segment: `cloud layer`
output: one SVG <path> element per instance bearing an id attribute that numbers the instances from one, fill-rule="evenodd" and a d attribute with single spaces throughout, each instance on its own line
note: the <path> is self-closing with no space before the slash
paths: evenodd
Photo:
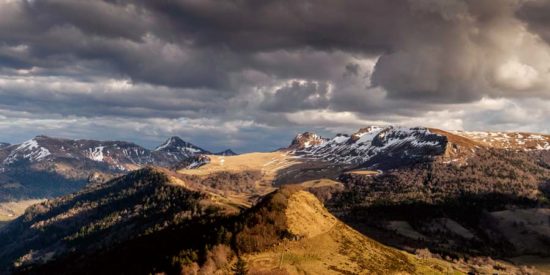
<path id="1" fill-rule="evenodd" d="M 209 148 L 218 149 L 231 146 L 241 151 L 273 149 L 283 145 L 297 131 L 314 129 L 325 133 L 349 130 L 367 124 L 392 124 L 421 125 L 458 129 L 520 130 L 550 132 L 550 64 L 550 2 L 543 0 L 439 0 L 265 1 L 243 0 L 236 1 L 194 0 L 166 1 L 0 0 L 0 131 L 4 140 L 14 142 L 39 134 L 70 137 L 116 138 L 132 140 L 151 146 L 170 135 L 178 135 Z"/>

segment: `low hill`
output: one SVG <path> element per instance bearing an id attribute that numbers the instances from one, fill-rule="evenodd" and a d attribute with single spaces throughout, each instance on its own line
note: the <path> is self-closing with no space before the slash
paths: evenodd
<path id="1" fill-rule="evenodd" d="M 288 189 L 282 189 L 269 197 L 256 208 L 251 211 L 245 219 L 245 228 L 237 234 L 237 243 L 246 253 L 242 256 L 248 263 L 251 274 L 269 274 L 270 271 L 279 274 L 452 274 L 461 272 L 448 263 L 433 259 L 420 259 L 414 256 L 380 244 L 362 235 L 341 222 L 328 212 L 317 198 L 310 193 L 303 191 Z M 265 243 L 270 239 L 274 239 L 271 243 Z M 268 221 L 276 221 L 272 224 Z"/>
<path id="2" fill-rule="evenodd" d="M 7 268 L 15 267 L 24 268 L 57 259 L 61 259 L 77 251 L 83 255 L 95 252 L 142 235 L 147 235 L 163 229 L 195 218 L 204 214 L 205 209 L 209 207 L 215 208 L 206 194 L 174 184 L 167 175 L 157 170 L 147 168 L 107 182 L 90 186 L 79 192 L 31 206 L 22 216 L 0 229 L 0 266 Z"/>

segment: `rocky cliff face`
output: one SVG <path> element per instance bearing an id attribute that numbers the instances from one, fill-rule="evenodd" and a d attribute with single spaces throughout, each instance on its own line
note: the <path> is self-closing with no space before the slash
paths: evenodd
<path id="1" fill-rule="evenodd" d="M 316 134 L 309 132 L 304 132 L 306 133 L 299 134 L 295 137 L 288 148 L 294 150 L 304 150 L 309 148 L 318 146 L 325 143 L 327 140 L 321 137 Z"/>

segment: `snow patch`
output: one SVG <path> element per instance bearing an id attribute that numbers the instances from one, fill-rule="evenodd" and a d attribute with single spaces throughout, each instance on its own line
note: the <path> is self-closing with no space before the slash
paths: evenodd
<path id="1" fill-rule="evenodd" d="M 311 158 L 322 159 L 336 163 L 349 164 L 356 164 L 365 162 L 379 154 L 392 154 L 392 151 L 403 146 L 404 150 L 402 153 L 406 155 L 413 154 L 409 148 L 415 151 L 432 147 L 441 148 L 445 145 L 441 143 L 441 136 L 431 133 L 427 128 L 413 128 L 391 127 L 382 128 L 378 127 L 363 128 L 358 132 L 351 135 L 352 136 L 339 135 L 324 143 L 307 147 L 302 150 L 297 151 L 298 155 Z M 373 144 L 374 140 L 378 141 Z"/>
<path id="2" fill-rule="evenodd" d="M 41 147 L 35 139 L 31 139 L 26 141 L 21 144 L 14 150 L 10 154 L 3 162 L 5 164 L 11 164 L 19 160 L 25 159 L 34 162 L 38 162 L 43 160 L 51 154 L 51 153 L 47 148 Z"/>
<path id="3" fill-rule="evenodd" d="M 102 162 L 104 160 L 104 156 L 103 152 L 104 146 L 99 146 L 92 149 L 92 148 L 89 149 L 88 156 L 90 159 L 98 162 Z"/>

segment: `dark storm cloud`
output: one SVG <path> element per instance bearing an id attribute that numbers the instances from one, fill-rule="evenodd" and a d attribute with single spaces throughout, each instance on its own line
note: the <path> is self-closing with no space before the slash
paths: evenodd
<path id="1" fill-rule="evenodd" d="M 384 49 L 389 45 L 389 41 L 395 39 L 395 25 L 402 19 L 393 15 L 406 14 L 408 8 L 404 1 L 386 1 L 382 0 L 337 2 L 328 0 L 312 1 L 217 1 L 209 0 L 205 1 L 145 1 L 147 8 L 162 16 L 168 16 L 169 26 L 179 32 L 192 34 L 196 43 L 203 45 L 225 45 L 239 51 L 259 51 L 300 48 L 307 46 L 324 49 L 368 51 Z"/>
<path id="2" fill-rule="evenodd" d="M 337 124 L 352 116 L 364 121 L 375 120 L 395 122 L 404 118 L 421 118 L 435 113 L 459 116 L 452 109 L 458 104 L 476 104 L 488 98 L 516 100 L 527 98 L 550 99 L 550 4 L 544 0 L 355 0 L 349 1 L 315 0 L 298 1 L 252 0 L 217 1 L 213 0 L 150 1 L 18 0 L 0 0 L 0 109 L 19 116 L 24 112 L 85 118 L 116 117 L 129 120 L 151 118 L 171 120 L 180 118 L 209 119 L 205 124 L 236 121 L 259 123 L 249 131 L 265 131 L 264 126 L 288 127 L 311 117 L 313 122 L 336 118 L 332 123 Z M 322 116 L 314 118 L 307 112 L 321 110 Z"/>
<path id="3" fill-rule="evenodd" d="M 100 60 L 110 63 L 114 72 L 131 77 L 134 81 L 181 87 L 208 87 L 226 90 L 231 84 L 230 75 L 249 68 L 284 77 L 282 70 L 271 71 L 269 65 L 256 62 L 255 54 L 284 50 L 291 51 L 310 49 L 321 51 L 339 51 L 364 55 L 382 55 L 374 73 L 374 83 L 387 89 L 391 97 L 451 102 L 477 100 L 484 94 L 498 94 L 486 80 L 498 64 L 499 56 L 488 56 L 486 62 L 479 59 L 494 41 L 486 41 L 488 37 L 513 23 L 515 11 L 524 21 L 532 23 L 535 29 L 544 30 L 547 23 L 540 8 L 542 1 L 529 2 L 522 6 L 515 1 L 459 1 L 409 0 L 329 1 L 222 1 L 26 1 L 10 2 L 13 12 L 1 26 L 3 41 L 30 46 L 30 55 L 44 59 L 56 58 L 41 66 L 62 66 L 64 62 L 75 62 L 68 55 L 79 60 Z M 25 60 L 14 60 L 4 56 L 7 64 L 24 64 Z M 328 69 L 310 66 L 311 71 L 323 71 Z M 29 66 L 35 65 L 27 60 Z"/>
<path id="4" fill-rule="evenodd" d="M 517 12 L 517 16 L 526 22 L 531 30 L 538 34 L 550 44 L 550 2 L 545 0 L 534 0 L 532 1 L 525 2 Z"/>
<path id="5" fill-rule="evenodd" d="M 290 83 L 277 89 L 273 94 L 268 94 L 262 106 L 264 110 L 282 112 L 288 112 L 304 110 L 324 108 L 328 107 L 329 99 L 330 85 L 326 83 L 308 82 L 301 83 L 297 81 L 293 81 Z"/>
<path id="6" fill-rule="evenodd" d="M 162 117 L 167 118 L 190 117 L 194 118 L 201 115 L 210 115 L 224 111 L 223 105 L 227 104 L 228 97 L 220 96 L 217 91 L 207 90 L 177 90 L 147 85 L 135 85 L 127 81 L 115 81 L 99 79 L 99 83 L 91 82 L 76 82 L 63 78 L 45 78 L 39 77 L 25 83 L 12 83 L 0 89 L 0 108 L 37 113 L 43 113 L 67 115 L 77 115 L 86 117 L 103 116 L 138 117 Z M 185 97 L 177 96 L 184 93 Z"/>

